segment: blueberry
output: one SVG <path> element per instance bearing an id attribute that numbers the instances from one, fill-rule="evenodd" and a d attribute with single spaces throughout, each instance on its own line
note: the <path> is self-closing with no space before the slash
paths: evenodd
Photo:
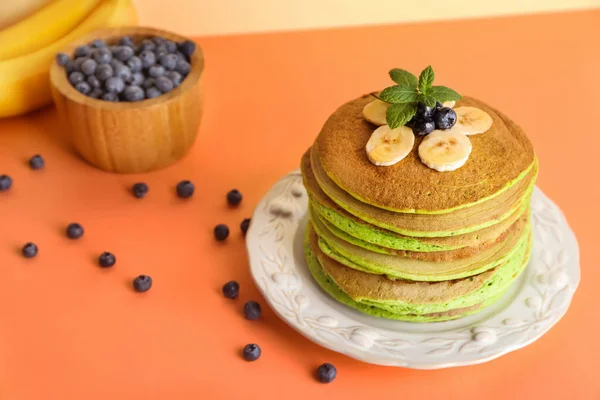
<path id="1" fill-rule="evenodd" d="M 181 74 L 185 76 L 186 75 L 190 72 L 191 68 L 190 64 L 187 61 L 179 60 L 177 63 L 175 70 Z"/>
<path id="2" fill-rule="evenodd" d="M 229 235 L 229 229 L 227 225 L 223 224 L 218 224 L 220 225 L 215 226 L 214 231 L 213 229 L 214 236 L 217 241 L 222 241 L 226 240 Z"/>
<path id="3" fill-rule="evenodd" d="M 44 167 L 44 160 L 41 155 L 37 154 L 30 158 L 29 163 L 30 167 L 35 170 L 36 170 L 40 169 Z"/>
<path id="4" fill-rule="evenodd" d="M 81 71 L 81 66 L 85 61 L 89 59 L 89 57 L 79 57 L 74 60 L 74 63 L 77 71 Z"/>
<path id="5" fill-rule="evenodd" d="M 448 107 L 443 107 L 435 112 L 433 119 L 437 128 L 442 130 L 449 129 L 455 125 L 457 118 L 457 116 L 454 110 Z"/>
<path id="6" fill-rule="evenodd" d="M 74 85 L 83 81 L 84 81 L 85 77 L 84 77 L 83 73 L 76 71 L 70 74 L 68 78 L 71 84 Z"/>
<path id="7" fill-rule="evenodd" d="M 73 239 L 78 239 L 82 237 L 84 233 L 84 228 L 78 223 L 72 223 L 67 226 L 66 233 L 68 238 Z"/>
<path id="8" fill-rule="evenodd" d="M 178 60 L 189 61 L 187 57 L 180 51 L 178 51 L 174 53 Z"/>
<path id="9" fill-rule="evenodd" d="M 168 78 L 173 82 L 174 87 L 175 87 L 179 86 L 182 80 L 183 79 L 181 74 L 179 72 L 175 71 L 169 71 L 164 75 Z"/>
<path id="10" fill-rule="evenodd" d="M 234 190 L 229 191 L 226 196 L 228 204 L 231 206 L 236 206 L 240 204 L 242 200 L 242 194 L 236 189 L 232 189 Z"/>
<path id="11" fill-rule="evenodd" d="M 413 133 L 420 136 L 424 136 L 427 135 L 432 132 L 435 128 L 435 124 L 433 120 L 434 119 L 428 118 L 426 119 L 417 119 L 414 123 L 412 127 Z"/>
<path id="12" fill-rule="evenodd" d="M 157 47 L 154 51 L 157 58 L 157 59 L 164 55 L 170 54 L 166 47 L 167 46 L 163 44 L 158 46 Z"/>
<path id="13" fill-rule="evenodd" d="M 159 89 L 162 93 L 166 93 L 172 90 L 174 86 L 173 82 L 168 78 L 164 76 L 161 76 L 156 78 L 155 84 L 157 89 Z"/>
<path id="14" fill-rule="evenodd" d="M 98 64 L 95 60 L 91 58 L 86 60 L 82 63 L 80 68 L 82 73 L 89 76 L 94 74 L 96 70 Z"/>
<path id="15" fill-rule="evenodd" d="M 194 42 L 190 40 L 187 40 L 179 44 L 179 49 L 188 59 L 191 57 L 195 50 L 196 46 L 195 42 Z"/>
<path id="16" fill-rule="evenodd" d="M 89 47 L 91 46 L 83 45 L 76 48 L 74 53 L 75 57 L 85 57 L 90 55 L 92 51 L 93 50 Z"/>
<path id="17" fill-rule="evenodd" d="M 69 74 L 72 72 L 78 71 L 77 70 L 77 66 L 76 66 L 74 61 L 72 60 L 68 60 L 64 67 L 68 75 Z"/>
<path id="18" fill-rule="evenodd" d="M 134 55 L 134 51 L 133 48 L 126 46 L 119 46 L 119 47 L 115 55 L 120 61 L 124 62 L 128 60 Z"/>
<path id="19" fill-rule="evenodd" d="M 104 93 L 103 92 L 101 88 L 95 88 L 87 95 L 92 98 L 97 99 L 101 98 Z"/>
<path id="20" fill-rule="evenodd" d="M 126 65 L 130 68 L 132 72 L 140 72 L 142 69 L 142 60 L 137 56 L 133 56 L 128 60 Z"/>
<path id="21" fill-rule="evenodd" d="M 259 359 L 261 355 L 261 351 L 260 347 L 256 344 L 249 344 L 244 347 L 243 352 L 243 356 L 246 361 L 255 361 Z"/>
<path id="22" fill-rule="evenodd" d="M 261 315 L 261 308 L 260 304 L 255 301 L 249 301 L 245 304 L 244 309 L 245 318 L 248 320 L 257 320 Z"/>
<path id="23" fill-rule="evenodd" d="M 165 69 L 170 70 L 174 70 L 177 64 L 178 60 L 177 56 L 173 54 L 165 54 L 160 57 L 159 60 L 160 65 L 162 65 Z"/>
<path id="24" fill-rule="evenodd" d="M 140 52 L 147 51 L 153 51 L 156 47 L 156 45 L 152 41 L 148 39 L 143 39 L 138 48 L 139 53 Z"/>
<path id="25" fill-rule="evenodd" d="M 106 80 L 105 85 L 106 90 L 111 93 L 120 93 L 124 90 L 125 86 L 124 80 L 119 77 L 111 77 Z"/>
<path id="26" fill-rule="evenodd" d="M 124 80 L 125 81 L 131 79 L 132 72 L 131 72 L 130 68 L 124 65 L 125 64 L 121 64 L 114 67 L 114 76 L 118 77 Z"/>
<path id="27" fill-rule="evenodd" d="M 251 220 L 250 218 L 246 218 L 241 222 L 240 227 L 241 231 L 244 236 L 246 235 L 247 231 L 249 228 Z"/>
<path id="28" fill-rule="evenodd" d="M 117 94 L 116 93 L 108 92 L 106 93 L 105 93 L 101 96 L 102 100 L 113 102 L 119 102 L 119 99 Z"/>
<path id="29" fill-rule="evenodd" d="M 140 275 L 134 279 L 133 283 L 133 287 L 136 292 L 145 292 L 151 288 L 152 284 L 152 279 L 150 276 L 144 275 Z"/>
<path id="30" fill-rule="evenodd" d="M 110 47 L 109 45 L 109 50 L 110 50 L 114 58 L 115 57 L 116 59 L 116 55 L 119 50 L 120 46 L 116 45 L 111 45 Z"/>
<path id="31" fill-rule="evenodd" d="M 423 119 L 427 118 L 431 118 L 433 114 L 433 111 L 431 107 L 429 107 L 422 103 L 418 103 L 417 108 L 417 117 Z"/>
<path id="32" fill-rule="evenodd" d="M 67 54 L 63 53 L 58 53 L 56 56 L 56 62 L 61 66 L 65 66 L 68 62 L 70 59 L 70 58 Z"/>
<path id="33" fill-rule="evenodd" d="M 193 183 L 191 181 L 187 180 L 182 180 L 184 181 L 179 182 L 176 188 L 177 194 L 180 198 L 190 198 L 194 193 L 195 188 Z"/>
<path id="34" fill-rule="evenodd" d="M 317 376 L 318 380 L 322 383 L 329 383 L 336 379 L 337 372 L 336 367 L 329 363 L 323 363 L 317 370 Z"/>
<path id="35" fill-rule="evenodd" d="M 133 48 L 135 45 L 134 41 L 128 36 L 124 36 L 119 40 L 119 44 L 123 46 L 127 46 Z"/>
<path id="36" fill-rule="evenodd" d="M 161 95 L 162 94 L 160 90 L 155 87 L 150 87 L 145 90 L 146 98 L 149 99 L 155 98 Z"/>
<path id="37" fill-rule="evenodd" d="M 156 78 L 161 76 L 164 75 L 165 71 L 165 69 L 163 66 L 159 65 L 153 65 L 149 68 L 148 73 L 148 75 L 151 77 Z"/>
<path id="38" fill-rule="evenodd" d="M 229 281 L 223 286 L 222 291 L 224 296 L 230 299 L 234 299 L 238 297 L 239 291 L 239 286 L 238 282 L 234 281 Z"/>
<path id="39" fill-rule="evenodd" d="M 141 60 L 143 69 L 144 68 L 148 68 L 152 66 L 156 63 L 156 57 L 153 51 L 149 50 L 145 50 L 139 53 L 139 57 Z"/>
<path id="40" fill-rule="evenodd" d="M 132 188 L 132 192 L 135 197 L 138 198 L 142 198 L 146 196 L 149 190 L 149 186 L 145 183 L 140 183 L 142 182 L 138 183 L 135 183 Z"/>
<path id="41" fill-rule="evenodd" d="M 98 262 L 99 260 L 99 265 L 104 268 L 106 268 L 114 266 L 116 262 L 116 258 L 113 253 L 107 252 L 103 252 L 99 257 Z"/>
<path id="42" fill-rule="evenodd" d="M 116 58 L 112 58 L 110 62 L 109 63 L 113 69 L 113 70 L 118 67 L 121 66 L 125 65 L 124 64 Z"/>
<path id="43" fill-rule="evenodd" d="M 112 77 L 114 72 L 113 67 L 109 64 L 101 64 L 96 68 L 95 75 L 100 81 L 104 81 Z"/>
<path id="44" fill-rule="evenodd" d="M 81 82 L 80 82 L 75 85 L 75 89 L 81 93 L 85 95 L 89 94 L 91 91 L 91 87 L 87 82 L 83 81 Z"/>
<path id="45" fill-rule="evenodd" d="M 147 89 L 148 89 L 155 86 L 155 79 L 153 78 L 146 78 L 142 84 L 142 88 Z"/>
<path id="46" fill-rule="evenodd" d="M 177 52 L 177 44 L 174 42 L 170 40 L 166 39 L 164 43 L 164 44 L 166 48 L 169 53 L 174 53 L 176 50 Z"/>
<path id="47" fill-rule="evenodd" d="M 126 100 L 132 102 L 144 100 L 145 96 L 145 92 L 144 91 L 141 87 L 133 85 L 126 87 L 124 92 L 123 95 L 125 99 Z"/>
<path id="48" fill-rule="evenodd" d="M 0 192 L 6 191 L 10 189 L 12 185 L 12 179 L 7 175 L 0 175 Z"/>
<path id="49" fill-rule="evenodd" d="M 92 89 L 100 88 L 102 85 L 101 81 L 94 75 L 90 76 L 88 76 L 86 80 Z"/>
<path id="50" fill-rule="evenodd" d="M 164 45 L 165 43 L 165 39 L 161 37 L 153 37 L 152 40 L 156 46 Z"/>
<path id="51" fill-rule="evenodd" d="M 34 243 L 28 242 L 30 243 L 25 244 L 23 248 L 22 249 L 22 253 L 24 257 L 28 258 L 32 258 L 36 256 L 38 252 L 38 247 Z"/>
<path id="52" fill-rule="evenodd" d="M 440 109 L 444 106 L 443 105 L 442 103 L 438 101 L 433 109 L 432 112 L 435 113 L 435 111 Z"/>
<path id="53" fill-rule="evenodd" d="M 131 85 L 140 86 L 143 84 L 145 79 L 143 74 L 140 72 L 135 72 L 137 73 L 133 73 L 129 81 L 127 82 L 131 84 Z"/>
<path id="54" fill-rule="evenodd" d="M 94 39 L 90 44 L 92 47 L 97 48 L 101 48 L 106 47 L 106 42 L 102 39 Z"/>

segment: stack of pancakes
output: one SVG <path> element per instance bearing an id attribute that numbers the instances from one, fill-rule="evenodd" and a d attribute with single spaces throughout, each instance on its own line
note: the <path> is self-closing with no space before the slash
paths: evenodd
<path id="1" fill-rule="evenodd" d="M 390 167 L 375 166 L 368 160 L 365 145 L 376 127 L 363 119 L 362 108 L 374 98 L 365 95 L 343 105 L 327 121 L 312 147 L 304 154 L 301 167 L 305 186 L 309 194 L 310 202 L 305 254 L 312 275 L 322 288 L 339 301 L 366 313 L 386 318 L 411 321 L 442 321 L 474 313 L 499 299 L 527 264 L 531 249 L 531 231 L 529 219 L 529 204 L 537 172 L 537 162 L 532 145 L 520 128 L 504 115 L 475 99 L 465 98 L 455 106 L 472 106 L 486 111 L 494 120 L 492 127 L 484 134 L 470 136 L 473 150 L 466 164 L 455 171 L 441 172 L 430 169 L 420 161 L 417 151 L 421 138 L 417 137 L 413 150 L 405 159 Z"/>

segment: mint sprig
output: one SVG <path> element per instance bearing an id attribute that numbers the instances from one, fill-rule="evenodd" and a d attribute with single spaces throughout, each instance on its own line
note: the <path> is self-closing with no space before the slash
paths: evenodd
<path id="1" fill-rule="evenodd" d="M 435 78 L 434 71 L 430 65 L 421 72 L 418 78 L 408 71 L 396 68 L 389 71 L 390 78 L 398 85 L 388 87 L 382 91 L 378 97 L 381 100 L 391 104 L 386 114 L 386 121 L 392 130 L 404 125 L 413 118 L 416 113 L 418 102 L 422 103 L 430 107 L 434 107 L 437 102 L 454 101 L 463 98 L 460 94 L 449 88 L 442 86 L 432 86 Z"/>

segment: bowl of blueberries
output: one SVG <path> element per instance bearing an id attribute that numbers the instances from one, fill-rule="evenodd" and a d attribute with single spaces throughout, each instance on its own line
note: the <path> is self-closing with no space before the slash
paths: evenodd
<path id="1" fill-rule="evenodd" d="M 168 166 L 183 157 L 193 145 L 199 128 L 203 107 L 203 81 L 204 59 L 202 51 L 195 42 L 177 34 L 152 28 L 132 27 L 103 29 L 83 36 L 57 54 L 50 71 L 51 89 L 61 122 L 76 151 L 91 164 L 106 171 L 125 173 L 147 172 Z"/>

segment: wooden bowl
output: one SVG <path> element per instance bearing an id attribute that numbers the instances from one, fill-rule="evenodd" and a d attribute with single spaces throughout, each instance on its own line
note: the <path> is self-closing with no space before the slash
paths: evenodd
<path id="1" fill-rule="evenodd" d="M 97 167 L 107 171 L 125 173 L 137 173 L 150 171 L 166 167 L 183 157 L 193 145 L 197 134 L 203 109 L 203 82 L 204 58 L 201 48 L 197 46 L 191 58 L 191 71 L 178 87 L 171 91 L 155 98 L 136 102 L 112 102 L 94 99 L 81 94 L 69 83 L 65 69 L 54 62 L 50 70 L 51 89 L 61 122 L 77 152 L 87 161 Z M 129 36 L 136 41 L 157 35 L 178 42 L 188 39 L 173 33 L 147 27 L 123 27 L 98 30 L 85 35 L 62 50 L 72 56 L 76 47 L 99 38 L 110 44 L 115 43 L 121 36 Z"/>

